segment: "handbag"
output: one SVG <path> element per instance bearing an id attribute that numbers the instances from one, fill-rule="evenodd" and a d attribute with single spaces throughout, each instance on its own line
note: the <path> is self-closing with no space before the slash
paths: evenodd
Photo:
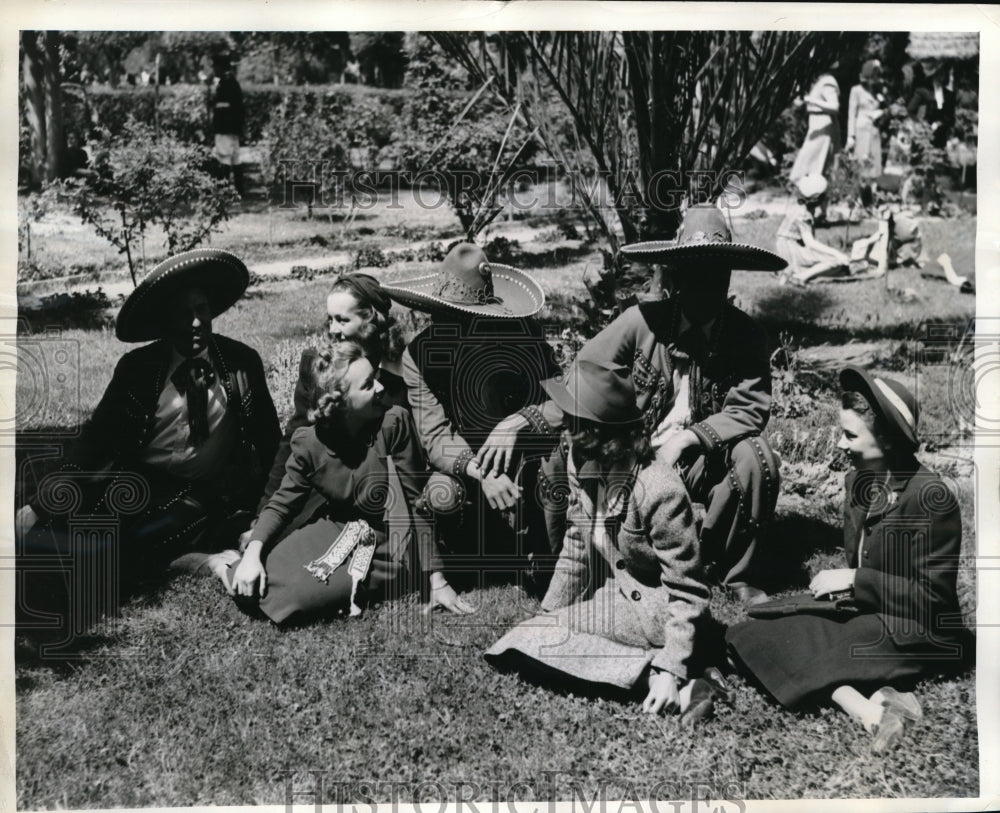
<path id="1" fill-rule="evenodd" d="M 817 615 L 832 618 L 846 619 L 858 615 L 860 611 L 848 590 L 843 593 L 832 594 L 830 598 L 816 598 L 810 593 L 799 594 L 775 599 L 749 607 L 748 614 L 751 618 L 766 619 L 805 614 Z"/>

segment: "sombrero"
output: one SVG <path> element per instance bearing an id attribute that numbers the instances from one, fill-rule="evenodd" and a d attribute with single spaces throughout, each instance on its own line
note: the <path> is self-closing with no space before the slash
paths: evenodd
<path id="1" fill-rule="evenodd" d="M 132 292 L 122 306 L 116 321 L 116 334 L 119 340 L 126 342 L 139 342 L 155 340 L 164 337 L 164 309 L 166 300 L 180 290 L 187 288 L 200 288 L 207 296 L 213 318 L 224 312 L 240 298 L 249 284 L 249 273 L 245 264 L 233 254 L 219 249 L 194 249 L 170 257 L 158 264 Z"/>
<path id="2" fill-rule="evenodd" d="M 392 299 L 409 308 L 432 313 L 450 311 L 505 318 L 524 318 L 537 313 L 544 304 L 545 298 L 541 287 L 530 275 L 511 267 L 489 261 L 483 249 L 473 244 L 463 242 L 454 246 L 442 262 L 437 272 L 394 284 L 383 284 L 383 289 Z"/>
<path id="3" fill-rule="evenodd" d="M 902 438 L 915 449 L 919 447 L 919 440 L 917 436 L 917 425 L 919 414 L 916 399 L 907 388 L 895 380 L 872 375 L 861 368 L 853 365 L 848 365 L 839 373 L 839 380 L 843 390 L 861 393 L 871 405 L 874 411 Z"/>
<path id="4" fill-rule="evenodd" d="M 722 212 L 713 204 L 700 204 L 688 209 L 675 240 L 661 240 L 640 242 L 622 247 L 621 252 L 631 259 L 647 263 L 664 263 L 674 265 L 683 270 L 680 264 L 686 261 L 702 260 L 727 265 L 731 268 L 752 271 L 779 271 L 787 267 L 787 261 L 771 251 L 749 244 L 733 243 L 731 233 Z M 697 270 L 697 265 L 691 265 L 691 270 Z"/>

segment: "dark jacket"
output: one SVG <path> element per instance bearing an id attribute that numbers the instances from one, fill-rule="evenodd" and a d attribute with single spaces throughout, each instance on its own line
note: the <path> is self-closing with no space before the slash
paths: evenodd
<path id="1" fill-rule="evenodd" d="M 435 322 L 411 341 L 403 355 L 403 374 L 419 436 L 433 469 L 462 476 L 470 459 L 500 421 L 525 406 L 543 402 L 545 397 L 540 381 L 558 374 L 559 369 L 540 323 L 533 319 L 499 319 L 483 317 L 456 323 Z M 550 445 L 556 442 L 557 436 L 553 435 Z"/>
<path id="2" fill-rule="evenodd" d="M 315 385 L 310 372 L 319 350 L 313 346 L 304 350 L 300 359 L 299 372 L 293 395 L 293 413 L 287 423 L 271 467 L 257 510 L 258 515 L 282 481 L 285 473 L 285 467 L 291 452 L 291 439 L 296 430 L 310 425 L 308 415 L 314 397 Z M 409 410 L 405 385 L 398 376 L 381 368 L 378 371 L 378 379 L 385 389 L 386 400 L 393 405 Z"/>
<path id="3" fill-rule="evenodd" d="M 227 75 L 221 79 L 215 91 L 213 103 L 212 128 L 213 134 L 242 136 L 244 124 L 244 107 L 242 93 L 239 83 L 233 76 Z"/>
<path id="4" fill-rule="evenodd" d="M 173 355 L 172 345 L 166 340 L 159 340 L 126 353 L 118 362 L 113 377 L 90 420 L 83 428 L 80 439 L 72 446 L 60 471 L 72 474 L 73 480 L 83 488 L 101 483 L 110 470 L 126 471 L 140 469 L 139 454 L 151 440 L 158 399 L 166 383 L 167 372 Z M 239 433 L 239 449 L 230 464 L 225 482 L 215 483 L 220 493 L 232 501 L 234 508 L 248 509 L 254 506 L 278 445 L 280 428 L 259 354 L 247 345 L 221 335 L 212 335 L 208 351 L 227 395 L 227 410 L 235 411 Z M 39 517 L 52 515 L 43 507 L 60 505 L 58 476 L 49 476 L 42 481 L 38 494 L 29 502 Z"/>
<path id="5" fill-rule="evenodd" d="M 764 335 L 748 315 L 728 303 L 713 326 L 708 342 L 690 352 L 690 389 L 691 429 L 698 437 L 706 453 L 728 448 L 743 438 L 762 434 L 769 419 L 771 403 L 770 359 Z M 616 363 L 631 367 L 638 405 L 648 431 L 653 432 L 665 416 L 674 397 L 672 352 L 678 349 L 680 310 L 676 300 L 664 299 L 631 307 L 585 344 L 577 358 Z M 562 426 L 561 412 L 551 401 L 541 411 L 551 426 Z"/>
<path id="6" fill-rule="evenodd" d="M 884 474 L 876 476 L 852 471 L 845 480 L 844 540 L 848 566 L 857 568 L 854 584 L 855 601 L 861 610 L 879 614 L 894 642 L 901 647 L 923 646 L 930 643 L 952 641 L 962 630 L 956 586 L 962 531 L 959 507 L 956 497 L 939 476 L 913 460 L 907 471 L 892 472 L 887 481 Z M 863 530 L 864 536 L 860 559 L 858 555 Z"/>

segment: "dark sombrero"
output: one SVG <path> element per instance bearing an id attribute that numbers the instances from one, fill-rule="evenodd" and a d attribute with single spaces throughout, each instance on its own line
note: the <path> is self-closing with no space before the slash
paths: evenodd
<path id="1" fill-rule="evenodd" d="M 695 205 L 687 210 L 676 239 L 639 242 L 621 247 L 621 252 L 630 259 L 646 263 L 660 263 L 672 265 L 681 270 L 698 270 L 698 266 L 690 263 L 700 260 L 716 265 L 725 265 L 732 269 L 752 271 L 779 271 L 787 267 L 787 261 L 775 253 L 751 244 L 734 243 L 727 223 L 723 214 L 714 204 Z"/>
<path id="2" fill-rule="evenodd" d="M 471 243 L 459 243 L 452 248 L 435 273 L 392 284 L 383 283 L 382 288 L 392 299 L 409 308 L 432 313 L 455 312 L 504 318 L 523 318 L 536 314 L 544 304 L 545 298 L 541 286 L 529 275 L 512 267 L 489 261 L 483 249 Z"/>
<path id="3" fill-rule="evenodd" d="M 207 296 L 213 318 L 227 310 L 242 296 L 249 283 L 249 273 L 245 264 L 233 254 L 219 249 L 194 249 L 170 257 L 158 264 L 132 292 L 123 304 L 116 321 L 116 336 L 123 342 L 142 342 L 163 338 L 165 334 L 164 316 L 167 301 L 181 290 L 195 288 L 202 290 Z"/>

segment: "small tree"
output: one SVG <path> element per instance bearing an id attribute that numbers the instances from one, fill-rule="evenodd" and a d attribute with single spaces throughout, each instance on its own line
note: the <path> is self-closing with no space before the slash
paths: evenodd
<path id="1" fill-rule="evenodd" d="M 157 223 L 165 232 L 164 248 L 171 254 L 191 249 L 203 243 L 227 218 L 238 197 L 231 181 L 214 178 L 208 170 L 212 160 L 210 151 L 204 146 L 185 144 L 170 137 L 153 138 L 153 128 L 130 119 L 121 133 L 113 135 L 105 131 L 93 146 L 92 177 L 65 182 L 72 195 L 74 211 L 101 236 L 126 255 L 132 280 L 136 283 L 136 245 L 138 241 L 143 269 L 145 262 L 145 237 L 148 227 Z"/>

